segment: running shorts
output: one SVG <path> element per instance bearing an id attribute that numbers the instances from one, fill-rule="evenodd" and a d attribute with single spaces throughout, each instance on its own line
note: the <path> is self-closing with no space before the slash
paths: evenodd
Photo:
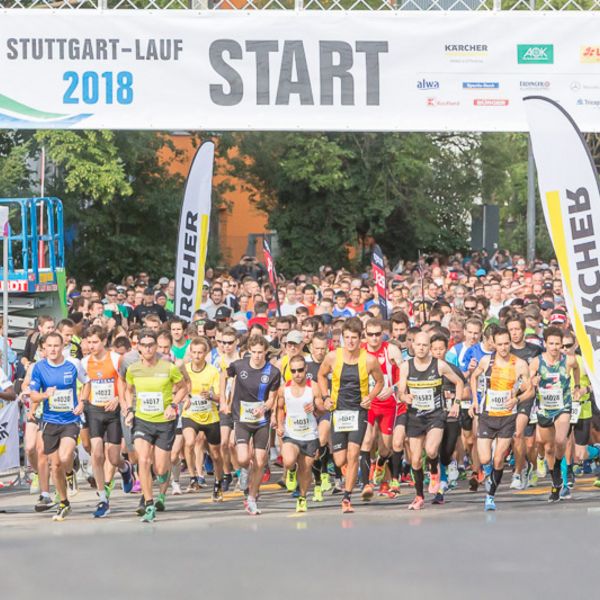
<path id="1" fill-rule="evenodd" d="M 174 444 L 177 425 L 177 420 L 156 423 L 143 420 L 135 417 L 133 427 L 133 440 L 142 439 L 162 450 L 170 452 Z"/>
<path id="2" fill-rule="evenodd" d="M 505 416 L 491 416 L 486 413 L 482 413 L 479 417 L 478 431 L 477 434 L 479 438 L 486 439 L 502 438 L 504 439 L 513 437 L 516 429 L 516 414 Z"/>
<path id="3" fill-rule="evenodd" d="M 424 436 L 428 432 L 433 429 L 444 429 L 446 421 L 446 413 L 443 409 L 439 409 L 418 417 L 416 411 L 409 410 L 406 431 L 407 437 L 412 438 Z"/>
<path id="4" fill-rule="evenodd" d="M 460 425 L 462 430 L 469 432 L 473 430 L 473 418 L 469 414 L 469 409 L 465 409 L 461 408 L 460 410 L 459 419 Z"/>
<path id="5" fill-rule="evenodd" d="M 201 432 L 205 434 L 208 444 L 215 446 L 221 444 L 221 426 L 219 422 L 216 422 L 208 424 L 200 424 L 192 419 L 184 417 L 182 420 L 182 429 L 184 430 L 190 428 L 194 430 L 196 434 Z"/>
<path id="6" fill-rule="evenodd" d="M 345 450 L 347 449 L 350 442 L 361 446 L 366 432 L 368 421 L 368 411 L 361 409 L 356 412 L 358 412 L 357 429 L 353 431 L 336 432 L 332 420 L 331 439 L 333 452 Z"/>
<path id="7" fill-rule="evenodd" d="M 81 427 L 79 422 L 64 424 L 57 424 L 45 422 L 42 425 L 42 437 L 44 448 L 44 454 L 49 455 L 58 450 L 61 439 L 66 438 L 72 439 L 77 443 Z"/>
<path id="8" fill-rule="evenodd" d="M 219 412 L 220 422 L 220 427 L 228 427 L 232 429 L 233 429 L 234 425 L 233 420 L 233 416 L 231 412 L 227 413 Z"/>
<path id="9" fill-rule="evenodd" d="M 270 426 L 268 423 L 257 427 L 242 423 L 236 422 L 234 426 L 235 444 L 249 444 L 251 438 L 255 449 L 266 450 L 269 446 L 270 430 Z"/>
<path id="10" fill-rule="evenodd" d="M 382 435 L 392 435 L 396 416 L 396 404 L 394 400 L 392 403 L 388 402 L 373 402 L 367 416 L 368 422 L 369 425 L 374 426 L 377 421 Z"/>
<path id="11" fill-rule="evenodd" d="M 574 432 L 574 436 L 576 445 L 583 446 L 587 446 L 590 440 L 592 422 L 591 418 L 582 419 L 580 418 L 573 428 Z"/>
<path id="12" fill-rule="evenodd" d="M 539 412 L 537 413 L 538 419 L 538 425 L 542 428 L 548 428 L 554 425 L 555 422 L 561 415 L 566 414 L 571 415 L 571 406 L 563 408 L 559 411 L 554 411 L 548 415 Z"/>
<path id="13" fill-rule="evenodd" d="M 105 442 L 112 444 L 120 444 L 123 436 L 119 409 L 112 412 L 107 412 L 86 406 L 85 411 L 87 424 L 88 424 L 90 439 L 101 437 Z"/>
<path id="14" fill-rule="evenodd" d="M 309 457 L 314 458 L 319 450 L 319 441 L 318 439 L 306 441 L 300 440 L 295 439 L 290 437 L 284 436 L 282 439 L 282 443 L 288 443 L 296 445 L 299 449 L 301 454 Z"/>

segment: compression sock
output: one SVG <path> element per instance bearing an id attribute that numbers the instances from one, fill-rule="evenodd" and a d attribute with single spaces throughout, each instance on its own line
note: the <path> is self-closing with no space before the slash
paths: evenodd
<path id="1" fill-rule="evenodd" d="M 412 469 L 413 476 L 415 485 L 415 489 L 416 495 L 422 498 L 424 497 L 424 473 L 422 468 L 418 469 Z"/>
<path id="2" fill-rule="evenodd" d="M 322 461 L 320 456 L 315 459 L 312 468 L 312 473 L 314 478 L 315 486 L 321 486 Z"/>
<path id="3" fill-rule="evenodd" d="M 591 460 L 597 459 L 600 455 L 600 451 L 599 448 L 593 445 L 587 445 L 587 449 L 588 457 Z"/>
<path id="4" fill-rule="evenodd" d="M 560 477 L 562 481 L 563 486 L 569 485 L 569 467 L 567 464 L 567 457 L 563 456 L 560 462 Z"/>
<path id="5" fill-rule="evenodd" d="M 335 478 L 341 480 L 343 475 L 342 472 L 341 468 L 336 465 L 335 466 L 334 468 L 335 472 Z"/>
<path id="6" fill-rule="evenodd" d="M 440 464 L 440 481 L 443 482 L 447 482 L 448 481 L 447 470 L 446 466 L 442 464 L 441 466 Z"/>
<path id="7" fill-rule="evenodd" d="M 399 480 L 400 478 L 400 474 L 402 466 L 403 455 L 403 451 L 394 451 L 391 458 L 391 465 L 392 479 Z"/>
<path id="8" fill-rule="evenodd" d="M 377 459 L 377 466 L 380 468 L 385 468 L 385 467 L 387 463 L 390 458 L 390 456 L 382 456 L 380 455 Z"/>
<path id="9" fill-rule="evenodd" d="M 503 475 L 503 469 L 493 469 L 490 478 L 491 478 L 489 496 L 495 496 L 496 491 L 502 479 Z"/>
<path id="10" fill-rule="evenodd" d="M 562 485 L 561 460 L 555 459 L 554 467 L 551 471 L 551 475 L 553 486 L 554 487 L 559 489 Z"/>
<path id="11" fill-rule="evenodd" d="M 361 451 L 359 460 L 360 474 L 361 483 L 365 486 L 369 484 L 370 466 L 370 452 L 366 451 Z"/>
<path id="12" fill-rule="evenodd" d="M 438 473 L 438 466 L 439 458 L 437 455 L 436 457 L 431 459 L 429 457 L 427 461 L 429 470 L 432 475 L 437 475 Z"/>

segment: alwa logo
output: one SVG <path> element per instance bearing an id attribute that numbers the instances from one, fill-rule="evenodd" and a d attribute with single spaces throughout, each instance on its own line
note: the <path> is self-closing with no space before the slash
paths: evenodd
<path id="1" fill-rule="evenodd" d="M 518 64 L 554 64 L 553 44 L 519 44 L 517 47 L 517 52 Z"/>
<path id="2" fill-rule="evenodd" d="M 422 90 L 430 90 L 439 89 L 440 85 L 439 81 L 422 79 L 422 80 L 418 81 L 417 84 L 417 89 Z"/>

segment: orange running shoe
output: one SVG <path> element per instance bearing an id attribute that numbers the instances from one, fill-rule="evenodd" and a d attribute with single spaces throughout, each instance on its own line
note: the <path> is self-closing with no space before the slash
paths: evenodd
<path id="1" fill-rule="evenodd" d="M 425 502 L 423 497 L 417 496 L 415 498 L 408 507 L 408 510 L 420 510 L 424 509 L 425 505 Z"/>
<path id="2" fill-rule="evenodd" d="M 343 499 L 342 502 L 342 513 L 353 513 L 354 511 L 350 500 L 348 499 Z"/>
<path id="3" fill-rule="evenodd" d="M 374 494 L 374 490 L 372 485 L 370 484 L 366 484 L 368 485 L 365 485 L 362 491 L 361 498 L 362 496 L 363 501 L 370 501 L 372 498 Z"/>

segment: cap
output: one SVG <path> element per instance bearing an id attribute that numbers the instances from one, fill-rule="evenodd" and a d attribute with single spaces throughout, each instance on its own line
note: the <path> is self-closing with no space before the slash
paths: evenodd
<path id="1" fill-rule="evenodd" d="M 150 295 L 154 296 L 154 290 L 151 288 L 149 287 L 144 290 L 144 295 Z"/>
<path id="2" fill-rule="evenodd" d="M 552 290 L 553 288 L 553 283 L 549 281 L 547 281 L 543 284 L 543 288 L 548 290 Z"/>
<path id="3" fill-rule="evenodd" d="M 216 309 L 215 316 L 214 315 L 215 320 L 227 319 L 231 317 L 232 312 L 230 308 L 226 306 L 221 306 Z"/>
<path id="4" fill-rule="evenodd" d="M 332 315 L 328 313 L 324 313 L 324 314 L 319 315 L 325 325 L 329 325 L 331 324 L 333 319 Z"/>
<path id="5" fill-rule="evenodd" d="M 124 286 L 116 286 L 117 292 L 120 293 L 125 293 L 126 291 L 126 287 Z"/>
<path id="6" fill-rule="evenodd" d="M 162 286 L 164 286 L 168 285 L 169 281 L 169 279 L 165 277 L 161 277 L 158 281 L 158 284 Z"/>
<path id="7" fill-rule="evenodd" d="M 301 332 L 297 330 L 292 330 L 287 334 L 286 339 L 286 343 L 302 344 L 303 340 L 303 336 Z"/>
<path id="8" fill-rule="evenodd" d="M 524 317 L 530 317 L 534 318 L 539 319 L 540 315 L 539 312 L 539 308 L 536 304 L 531 304 L 527 306 L 526 307 L 523 313 Z"/>
<path id="9" fill-rule="evenodd" d="M 548 301 L 543 301 L 540 306 L 541 310 L 550 310 L 554 309 L 554 305 L 552 302 Z"/>
<path id="10" fill-rule="evenodd" d="M 485 269 L 478 269 L 475 274 L 478 277 L 485 276 L 487 273 Z"/>
<path id="11" fill-rule="evenodd" d="M 567 321 L 567 316 L 561 310 L 560 312 L 556 312 L 551 315 L 549 321 L 550 324 L 565 324 Z"/>
<path id="12" fill-rule="evenodd" d="M 247 325 L 244 321 L 240 320 L 236 320 L 231 323 L 231 327 L 237 331 L 242 332 L 246 332 L 248 329 Z"/>

